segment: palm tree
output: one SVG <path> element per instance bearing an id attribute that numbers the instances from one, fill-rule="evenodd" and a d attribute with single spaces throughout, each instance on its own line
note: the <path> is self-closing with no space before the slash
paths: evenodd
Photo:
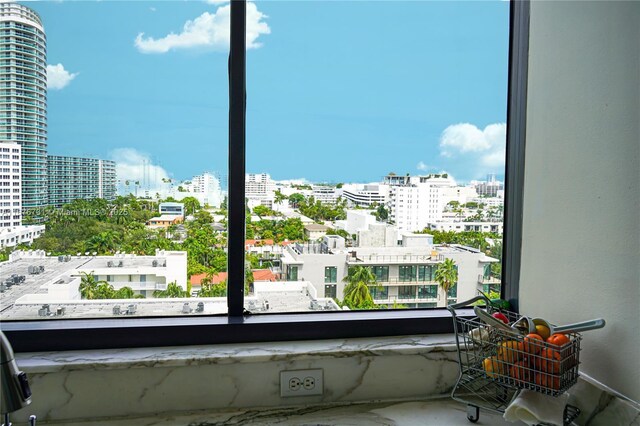
<path id="1" fill-rule="evenodd" d="M 458 280 L 458 270 L 456 265 L 454 261 L 447 257 L 443 263 L 439 264 L 435 272 L 435 281 L 439 283 L 439 286 L 442 291 L 441 292 L 442 297 L 441 300 L 444 300 L 446 306 L 447 297 L 449 290 L 454 287 Z"/>
<path id="2" fill-rule="evenodd" d="M 153 292 L 153 297 L 158 298 L 178 298 L 189 297 L 189 293 L 186 291 L 174 281 L 168 284 L 166 290 L 157 290 Z"/>
<path id="3" fill-rule="evenodd" d="M 115 299 L 131 299 L 135 298 L 135 294 L 132 288 L 127 286 L 125 286 L 119 289 L 120 290 L 115 291 L 114 296 Z"/>
<path id="4" fill-rule="evenodd" d="M 92 272 L 88 273 L 82 271 L 81 282 L 79 288 L 80 294 L 83 299 L 97 299 L 99 295 L 98 286 L 104 284 L 109 284 L 105 281 L 97 281 L 95 277 Z"/>
<path id="5" fill-rule="evenodd" d="M 369 286 L 376 283 L 376 277 L 368 267 L 360 266 L 349 268 L 348 273 L 342 280 L 348 284 L 345 286 L 344 293 L 343 304 L 347 306 L 351 309 L 371 309 L 375 307 L 372 297 L 370 293 Z"/>

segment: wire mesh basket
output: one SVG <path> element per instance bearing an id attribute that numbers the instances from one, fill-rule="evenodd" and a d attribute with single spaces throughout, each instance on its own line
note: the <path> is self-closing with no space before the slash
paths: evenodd
<path id="1" fill-rule="evenodd" d="M 525 334 L 513 326 L 521 318 L 518 314 L 507 310 L 495 308 L 485 296 L 479 296 L 474 299 L 448 306 L 453 318 L 460 370 L 459 379 L 452 393 L 454 399 L 468 404 L 475 413 L 468 412 L 469 420 L 477 419 L 478 407 L 502 413 L 521 389 L 527 389 L 555 397 L 563 393 L 578 381 L 579 358 L 581 337 L 579 333 L 565 333 L 567 340 L 565 344 L 559 347 Z M 470 306 L 475 302 L 485 302 L 483 309 L 490 315 L 500 311 L 508 321 L 508 327 L 495 327 L 484 322 L 476 316 L 469 318 L 456 315 L 456 309 Z M 565 413 L 566 424 L 570 423 L 579 412 L 575 407 L 567 406 Z"/>

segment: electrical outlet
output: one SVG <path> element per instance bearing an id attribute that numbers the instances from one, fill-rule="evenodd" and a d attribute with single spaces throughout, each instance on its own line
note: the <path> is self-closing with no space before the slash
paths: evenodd
<path id="1" fill-rule="evenodd" d="M 323 395 L 323 369 L 310 369 L 308 370 L 288 370 L 280 372 L 280 389 L 281 397 L 291 397 L 302 396 Z"/>

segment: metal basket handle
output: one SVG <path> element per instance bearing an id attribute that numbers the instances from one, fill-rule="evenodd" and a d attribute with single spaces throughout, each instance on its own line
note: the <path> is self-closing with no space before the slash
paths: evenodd
<path id="1" fill-rule="evenodd" d="M 447 305 L 447 309 L 453 312 L 457 309 L 463 308 L 464 307 L 469 306 L 474 303 L 481 300 L 485 301 L 486 305 L 490 307 L 491 303 L 490 300 L 486 297 L 482 295 L 480 295 L 471 299 L 453 304 Z"/>

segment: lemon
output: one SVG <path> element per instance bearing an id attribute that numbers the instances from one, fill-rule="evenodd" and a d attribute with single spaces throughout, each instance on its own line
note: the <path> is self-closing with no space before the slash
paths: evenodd
<path id="1" fill-rule="evenodd" d="M 536 333 L 542 337 L 545 341 L 550 337 L 550 329 L 547 327 L 543 325 L 536 325 Z"/>

